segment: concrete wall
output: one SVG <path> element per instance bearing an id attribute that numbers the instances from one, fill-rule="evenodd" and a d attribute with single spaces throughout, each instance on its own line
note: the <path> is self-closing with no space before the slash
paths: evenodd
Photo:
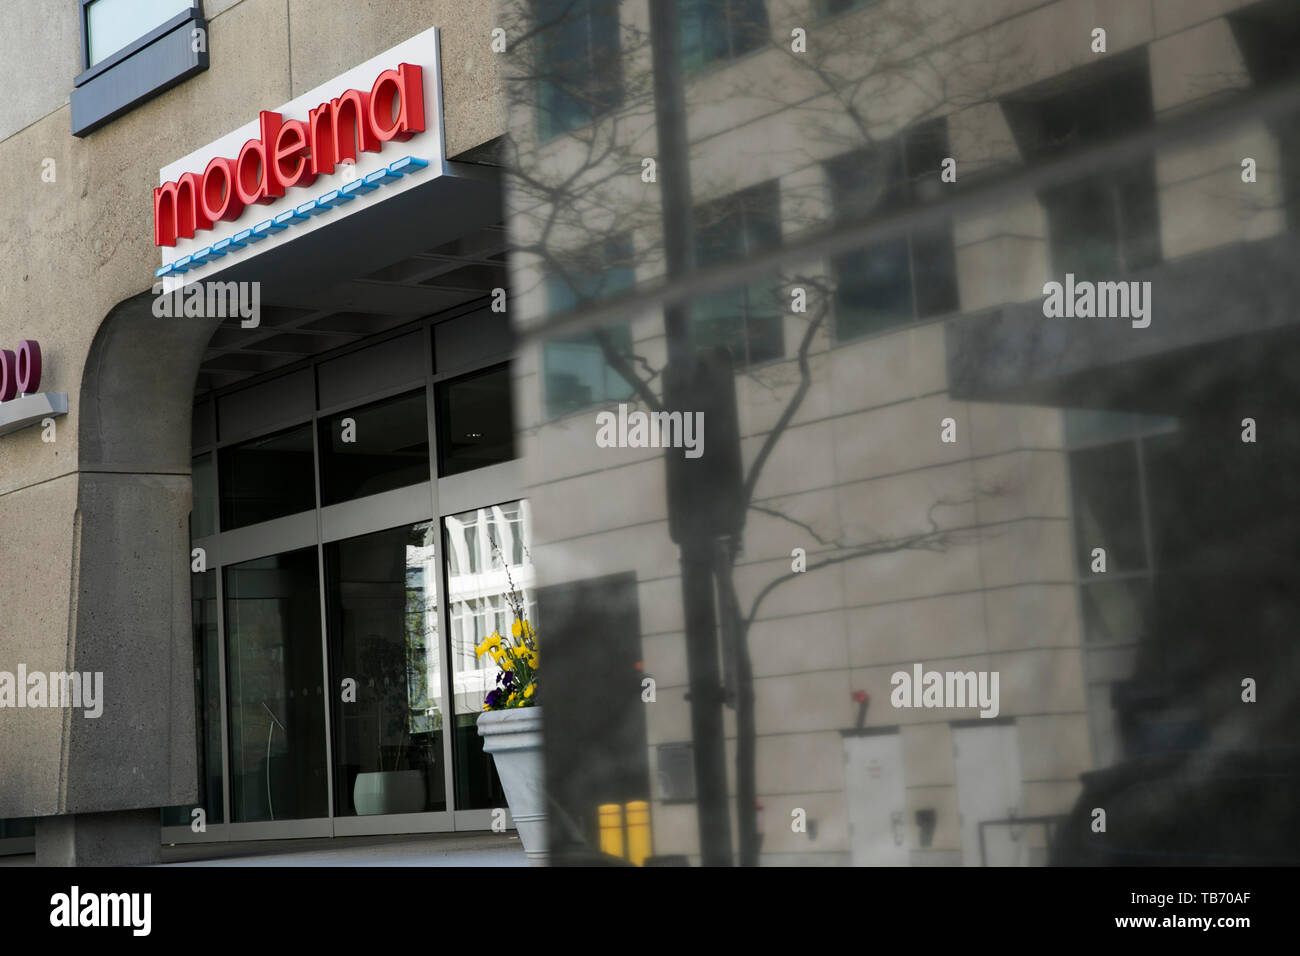
<path id="1" fill-rule="evenodd" d="M 0 59 L 11 65 L 0 110 L 0 223 L 0 345 L 12 349 L 22 337 L 40 341 L 46 362 L 41 390 L 67 393 L 70 413 L 57 420 L 56 441 L 44 442 L 39 427 L 0 438 L 0 669 L 58 670 L 97 662 L 105 667 L 108 702 L 124 722 L 66 720 L 60 710 L 0 710 L 0 818 L 181 803 L 194 797 L 194 757 L 188 596 L 189 408 L 197 362 L 212 328 L 159 329 L 146 308 L 159 253 L 152 243 L 152 191 L 162 166 L 430 26 L 441 26 L 447 154 L 465 153 L 503 134 L 505 114 L 497 62 L 487 49 L 495 5 L 429 0 L 392 4 L 289 0 L 208 0 L 210 68 L 81 139 L 71 136 L 68 97 L 81 63 L 77 4 L 0 0 Z"/>

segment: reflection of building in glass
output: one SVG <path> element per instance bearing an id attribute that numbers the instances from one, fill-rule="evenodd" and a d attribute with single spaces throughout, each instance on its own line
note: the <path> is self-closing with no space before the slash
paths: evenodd
<path id="1" fill-rule="evenodd" d="M 754 778 L 762 815 L 764 863 L 1039 863 L 1084 791 L 1080 775 L 1158 754 L 1220 752 L 1277 736 L 1288 708 L 1242 710 L 1238 674 L 1292 664 L 1270 634 L 1297 610 L 1250 552 L 1261 545 L 1278 560 L 1299 542 L 1285 502 L 1300 446 L 1284 425 L 1267 451 L 1239 440 L 1247 409 L 1287 419 L 1282 363 L 1295 347 L 1284 277 L 1296 249 L 1287 218 L 1294 192 L 1290 113 L 1257 116 L 1272 89 L 1297 77 L 1287 44 L 1300 24 L 1293 4 L 1227 1 L 1199 13 L 1171 3 L 1107 24 L 1108 53 L 1093 54 L 1081 2 L 1001 5 L 811 4 L 680 4 L 693 266 L 708 274 L 766 254 L 763 269 L 687 300 L 691 344 L 726 347 L 733 357 L 744 469 L 762 462 L 731 571 L 754 675 Z M 662 197 L 682 198 L 654 129 L 649 9 L 618 3 L 621 84 L 553 135 L 532 83 L 564 84 L 553 71 L 521 69 L 511 118 L 522 173 L 510 191 L 517 323 L 526 330 L 582 310 L 603 309 L 604 335 L 573 321 L 524 349 L 517 374 L 543 606 L 568 607 L 606 575 L 634 576 L 635 586 L 571 619 L 596 634 L 627 613 L 657 697 L 643 711 L 656 853 L 699 859 L 703 807 L 688 750 L 698 746 L 678 546 L 668 537 L 663 456 L 652 451 L 595 447 L 595 412 L 660 400 L 669 344 L 659 303 L 608 312 L 616 295 L 653 290 L 667 273 Z M 1001 716 L 890 707 L 891 674 L 917 663 L 936 669 L 1001 673 Z M 1155 319 L 1141 330 L 1122 319 L 1043 319 L 1042 286 L 1069 273 L 1096 282 L 1151 281 Z M 729 814 L 741 820 L 741 712 L 723 711 Z M 770 255 L 851 222 L 875 228 L 877 238 L 814 255 Z M 583 14 L 546 23 L 538 38 L 544 51 L 595 36 Z M 554 736 L 552 757 L 600 781 L 603 765 Z M 555 706 L 592 713 L 597 692 L 574 678 Z M 1258 636 L 1226 654 L 1218 630 L 1235 615 Z M 720 666 L 730 691 L 741 686 L 723 634 Z M 808 55 L 791 52 L 791 24 L 807 28 Z M 636 174 L 653 154 L 660 173 L 655 187 Z M 791 574 L 792 549 L 805 549 L 809 572 Z M 583 823 L 595 810 L 578 795 L 569 809 Z M 1243 182 L 1242 156 L 1270 173 Z M 855 690 L 870 698 L 861 727 Z M 707 448 L 727 440 L 706 424 Z M 599 711 L 624 726 L 612 703 Z"/>
<path id="2" fill-rule="evenodd" d="M 444 524 L 448 557 L 447 598 L 449 607 L 454 689 L 457 713 L 472 714 L 481 711 L 485 694 L 494 687 L 499 669 L 488 655 L 478 656 L 475 648 L 493 633 L 509 637 L 515 617 L 514 600 L 527 618 L 532 621 L 535 572 L 528 546 L 529 503 L 524 500 L 445 517 Z"/>

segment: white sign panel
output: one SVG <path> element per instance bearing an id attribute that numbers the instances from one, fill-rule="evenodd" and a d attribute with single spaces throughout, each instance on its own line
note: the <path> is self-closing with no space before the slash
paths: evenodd
<path id="1" fill-rule="evenodd" d="M 153 209 L 156 241 L 160 242 L 162 265 L 156 272 L 167 292 L 214 274 L 233 262 L 247 260 L 447 173 L 442 115 L 441 71 L 437 28 L 429 29 L 274 110 L 262 111 L 247 124 L 161 169 Z"/>

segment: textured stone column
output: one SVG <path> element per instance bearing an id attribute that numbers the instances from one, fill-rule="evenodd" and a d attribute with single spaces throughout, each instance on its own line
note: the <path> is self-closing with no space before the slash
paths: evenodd
<path id="1" fill-rule="evenodd" d="M 161 825 L 160 810 L 155 808 L 101 813 L 87 813 L 37 818 L 35 836 L 36 866 L 64 866 L 149 865 L 159 863 L 161 858 Z"/>

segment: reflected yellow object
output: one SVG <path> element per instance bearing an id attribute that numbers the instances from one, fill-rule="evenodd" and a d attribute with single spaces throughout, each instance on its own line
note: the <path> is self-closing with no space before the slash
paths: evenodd
<path id="1" fill-rule="evenodd" d="M 598 806 L 598 815 L 600 839 L 600 848 L 603 853 L 620 858 L 624 858 L 624 849 L 622 807 L 617 804 L 606 804 Z"/>
<path id="2" fill-rule="evenodd" d="M 651 855 L 651 836 L 649 806 L 647 801 L 633 801 L 626 805 L 628 860 L 639 867 L 647 857 Z"/>

